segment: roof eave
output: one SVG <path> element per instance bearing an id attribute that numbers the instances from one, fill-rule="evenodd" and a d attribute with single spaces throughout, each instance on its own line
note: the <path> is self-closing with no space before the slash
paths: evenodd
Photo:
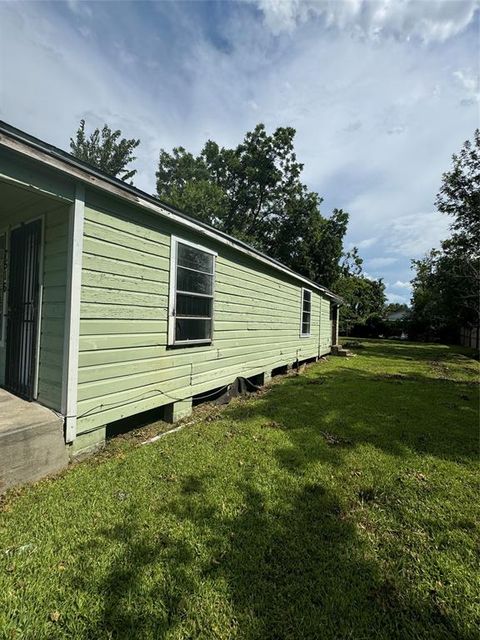
<path id="1" fill-rule="evenodd" d="M 343 299 L 325 287 L 301 275 L 274 259 L 251 246 L 190 216 L 153 196 L 80 160 L 60 149 L 42 141 L 0 120 L 0 145 L 27 156 L 52 168 L 83 182 L 88 186 L 116 195 L 161 216 L 172 219 L 201 233 L 226 244 L 296 279 L 313 287 L 338 304 L 343 304 Z"/>

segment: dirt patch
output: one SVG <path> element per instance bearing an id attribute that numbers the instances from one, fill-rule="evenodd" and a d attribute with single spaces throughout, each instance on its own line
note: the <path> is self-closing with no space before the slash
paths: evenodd
<path id="1" fill-rule="evenodd" d="M 347 446 L 352 444 L 352 441 L 350 439 L 339 436 L 333 433 L 322 431 L 321 434 L 324 438 L 326 442 L 329 446 Z"/>

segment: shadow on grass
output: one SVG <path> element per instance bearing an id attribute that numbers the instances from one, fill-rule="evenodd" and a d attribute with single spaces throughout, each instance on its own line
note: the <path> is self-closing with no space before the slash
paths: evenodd
<path id="1" fill-rule="evenodd" d="M 357 344 L 359 347 L 351 346 L 348 347 L 351 351 L 362 356 L 381 358 L 395 358 L 396 361 L 438 361 L 453 362 L 457 363 L 463 361 L 467 362 L 472 360 L 475 356 L 474 350 L 464 347 L 430 343 L 415 343 L 406 341 L 392 340 L 378 340 L 362 338 L 358 339 L 354 338 L 342 338 L 341 343 L 348 343 Z"/>
<path id="2" fill-rule="evenodd" d="M 241 421 L 245 418 L 276 422 L 287 434 L 291 447 L 276 454 L 288 465 L 301 466 L 317 460 L 333 463 L 342 463 L 346 446 L 325 447 L 326 433 L 338 437 L 340 445 L 348 443 L 352 446 L 368 444 L 390 454 L 402 457 L 418 453 L 458 462 L 478 459 L 478 385 L 467 382 L 438 379 L 421 375 L 414 371 L 398 375 L 368 373 L 355 368 L 338 366 L 324 371 L 318 367 L 306 377 L 292 377 L 273 387 L 268 394 L 252 403 L 240 404 L 229 410 L 229 417 Z"/>
<path id="3" fill-rule="evenodd" d="M 246 470 L 237 487 L 241 505 L 232 516 L 208 500 L 208 476 L 186 476 L 165 504 L 152 506 L 161 518 L 174 518 L 184 530 L 197 532 L 205 551 L 199 551 L 195 539 L 169 534 L 151 536 L 133 506 L 125 510 L 124 520 L 100 533 L 116 549 L 99 590 L 103 595 L 101 620 L 89 625 L 84 638 L 232 638 L 272 640 L 403 638 L 455 638 L 466 640 L 475 637 L 461 631 L 434 591 L 422 592 L 378 562 L 342 506 L 341 497 L 321 482 L 296 482 L 311 463 L 341 464 L 347 451 L 358 445 L 373 445 L 384 452 L 404 458 L 416 452 L 459 462 L 477 458 L 475 392 L 466 383 L 450 386 L 412 372 L 416 379 L 382 379 L 357 369 L 340 366 L 326 371 L 319 366 L 304 376 L 288 378 L 260 398 L 230 407 L 225 415 L 234 421 L 258 420 L 259 428 L 279 428 L 288 438 L 272 451 L 288 481 L 276 489 L 279 499 L 266 501 L 258 475 Z M 203 616 L 196 606 L 210 593 L 221 593 L 222 611 L 216 612 L 214 600 Z M 76 588 L 89 588 L 81 577 Z M 101 538 L 94 543 L 99 550 L 103 547 Z"/>
<path id="4" fill-rule="evenodd" d="M 391 576 L 372 559 L 334 494 L 320 483 L 309 483 L 291 497 L 288 508 L 268 506 L 254 482 L 246 480 L 242 485 L 244 507 L 240 516 L 223 517 L 218 509 L 192 502 L 190 498 L 174 499 L 164 507 L 182 523 L 207 533 L 208 560 L 197 562 L 194 544 L 167 537 L 153 541 L 131 510 L 124 521 L 103 534 L 107 541 L 120 543 L 121 551 L 113 560 L 106 579 L 100 586 L 103 596 L 101 619 L 88 627 L 82 637 L 96 639 L 105 637 L 123 640 L 154 638 L 240 638 L 252 640 L 305 640 L 349 638 L 361 639 L 380 638 L 453 638 L 473 640 L 473 636 L 463 635 L 435 595 L 416 593 L 396 576 Z M 191 610 L 191 603 L 201 599 L 199 592 L 203 586 L 225 584 L 225 597 L 231 613 L 229 620 L 222 620 L 213 607 L 204 617 L 198 609 Z M 162 575 L 149 589 L 142 588 L 151 566 L 159 563 L 164 567 Z"/>

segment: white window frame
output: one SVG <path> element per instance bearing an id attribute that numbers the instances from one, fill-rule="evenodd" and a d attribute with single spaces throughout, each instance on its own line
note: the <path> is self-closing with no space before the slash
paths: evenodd
<path id="1" fill-rule="evenodd" d="M 301 292 L 301 302 L 300 325 L 300 338 L 306 338 L 311 337 L 312 316 L 313 296 L 312 290 L 304 287 L 302 287 Z M 304 301 L 304 296 L 305 292 L 310 292 L 310 302 L 309 321 L 309 329 L 308 333 L 303 333 L 303 323 L 304 305 L 305 299 Z"/>
<path id="2" fill-rule="evenodd" d="M 177 236 L 171 235 L 170 258 L 169 306 L 168 333 L 168 346 L 209 345 L 213 343 L 214 321 L 214 304 L 215 292 L 216 270 L 216 260 L 218 253 L 209 248 L 189 241 Z M 213 256 L 212 291 L 212 295 L 207 297 L 211 297 L 212 301 L 211 329 L 210 338 L 206 339 L 190 340 L 175 340 L 175 333 L 176 315 L 175 311 L 177 290 L 177 264 L 178 244 L 182 244 L 186 245 Z"/>
<path id="3" fill-rule="evenodd" d="M 7 313 L 9 270 L 9 231 L 8 227 L 0 228 L 0 237 L 4 235 L 5 237 L 5 262 L 4 283 L 0 282 L 0 287 L 4 284 L 5 288 L 3 298 L 3 302 L 0 306 L 0 314 L 2 317 L 2 322 L 0 332 L 0 348 L 4 348 L 6 343 L 6 335 Z"/>

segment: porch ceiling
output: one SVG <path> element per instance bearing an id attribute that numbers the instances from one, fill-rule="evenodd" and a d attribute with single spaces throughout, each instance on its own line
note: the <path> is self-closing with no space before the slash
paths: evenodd
<path id="1" fill-rule="evenodd" d="M 34 190 L 30 190 L 21 186 L 4 181 L 0 181 L 0 228 L 4 215 L 6 219 L 18 211 L 32 210 L 37 209 L 40 204 L 43 213 L 66 205 L 57 200 L 49 197 Z"/>

